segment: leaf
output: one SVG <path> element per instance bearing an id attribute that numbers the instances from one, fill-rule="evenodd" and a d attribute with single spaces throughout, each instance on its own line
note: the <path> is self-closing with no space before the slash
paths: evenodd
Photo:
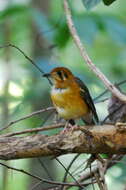
<path id="1" fill-rule="evenodd" d="M 101 2 L 101 0 L 82 0 L 83 3 L 86 9 L 88 10 L 92 8 L 97 5 L 97 4 Z"/>
<path id="2" fill-rule="evenodd" d="M 61 22 L 63 23 L 59 25 L 57 30 L 55 36 L 54 40 L 57 46 L 61 48 L 63 48 L 67 43 L 70 37 L 70 34 L 66 23 L 65 22 Z M 62 38 L 61 36 L 62 33 Z"/>
<path id="3" fill-rule="evenodd" d="M 103 0 L 103 1 L 105 5 L 109 5 L 113 3 L 113 2 L 117 0 Z"/>

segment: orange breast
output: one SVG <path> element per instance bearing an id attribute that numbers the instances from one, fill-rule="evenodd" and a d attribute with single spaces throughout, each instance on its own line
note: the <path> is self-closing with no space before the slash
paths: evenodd
<path id="1" fill-rule="evenodd" d="M 65 119 L 75 119 L 80 118 L 88 113 L 89 111 L 88 107 L 84 100 L 81 97 L 79 92 L 77 91 L 71 91 L 73 90 L 69 88 L 63 89 L 62 90 L 53 88 L 51 92 L 51 98 L 54 105 L 60 117 L 64 118 Z"/>

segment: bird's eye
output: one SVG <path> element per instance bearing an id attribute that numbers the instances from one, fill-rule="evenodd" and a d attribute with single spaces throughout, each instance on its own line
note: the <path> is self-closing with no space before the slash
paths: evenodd
<path id="1" fill-rule="evenodd" d="M 61 71 L 58 71 L 57 74 L 61 80 L 63 80 L 63 76 Z"/>
<path id="2" fill-rule="evenodd" d="M 68 76 L 68 75 L 65 71 L 64 73 L 64 76 L 67 80 Z"/>

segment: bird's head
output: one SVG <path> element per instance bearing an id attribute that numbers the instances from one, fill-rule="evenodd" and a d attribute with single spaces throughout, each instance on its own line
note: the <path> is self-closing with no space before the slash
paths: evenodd
<path id="1" fill-rule="evenodd" d="M 74 76 L 70 70 L 64 67 L 59 67 L 55 68 L 49 73 L 44 74 L 43 76 L 46 77 L 50 77 L 52 80 L 53 85 L 54 85 L 58 88 L 64 88 L 71 84 L 72 83 L 74 79 Z"/>

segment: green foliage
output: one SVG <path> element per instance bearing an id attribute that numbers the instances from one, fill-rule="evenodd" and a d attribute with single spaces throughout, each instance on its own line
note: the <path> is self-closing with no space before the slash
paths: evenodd
<path id="1" fill-rule="evenodd" d="M 88 10 L 92 8 L 101 2 L 101 0 L 82 0 L 83 3 L 86 9 Z M 117 0 L 102 0 L 105 5 L 109 6 L 110 5 L 115 1 Z"/>
<path id="2" fill-rule="evenodd" d="M 24 5 L 12 5 L 14 6 L 10 6 L 5 9 L 6 10 L 0 11 L 0 20 L 5 19 L 8 17 L 10 17 L 14 15 L 17 15 L 23 12 L 28 11 L 28 7 Z"/>
<path id="3" fill-rule="evenodd" d="M 100 1 L 101 3 L 101 0 L 82 0 L 83 4 L 84 4 L 85 8 L 89 10 L 90 9 L 97 5 Z"/>
<path id="4" fill-rule="evenodd" d="M 104 4 L 106 5 L 110 5 L 115 1 L 117 0 L 103 0 Z"/>
<path id="5" fill-rule="evenodd" d="M 62 23 L 62 25 L 59 25 L 59 29 L 57 30 L 56 31 L 54 39 L 54 41 L 58 47 L 65 47 L 67 45 L 69 38 L 70 40 L 70 35 L 69 30 L 66 23 Z"/>

